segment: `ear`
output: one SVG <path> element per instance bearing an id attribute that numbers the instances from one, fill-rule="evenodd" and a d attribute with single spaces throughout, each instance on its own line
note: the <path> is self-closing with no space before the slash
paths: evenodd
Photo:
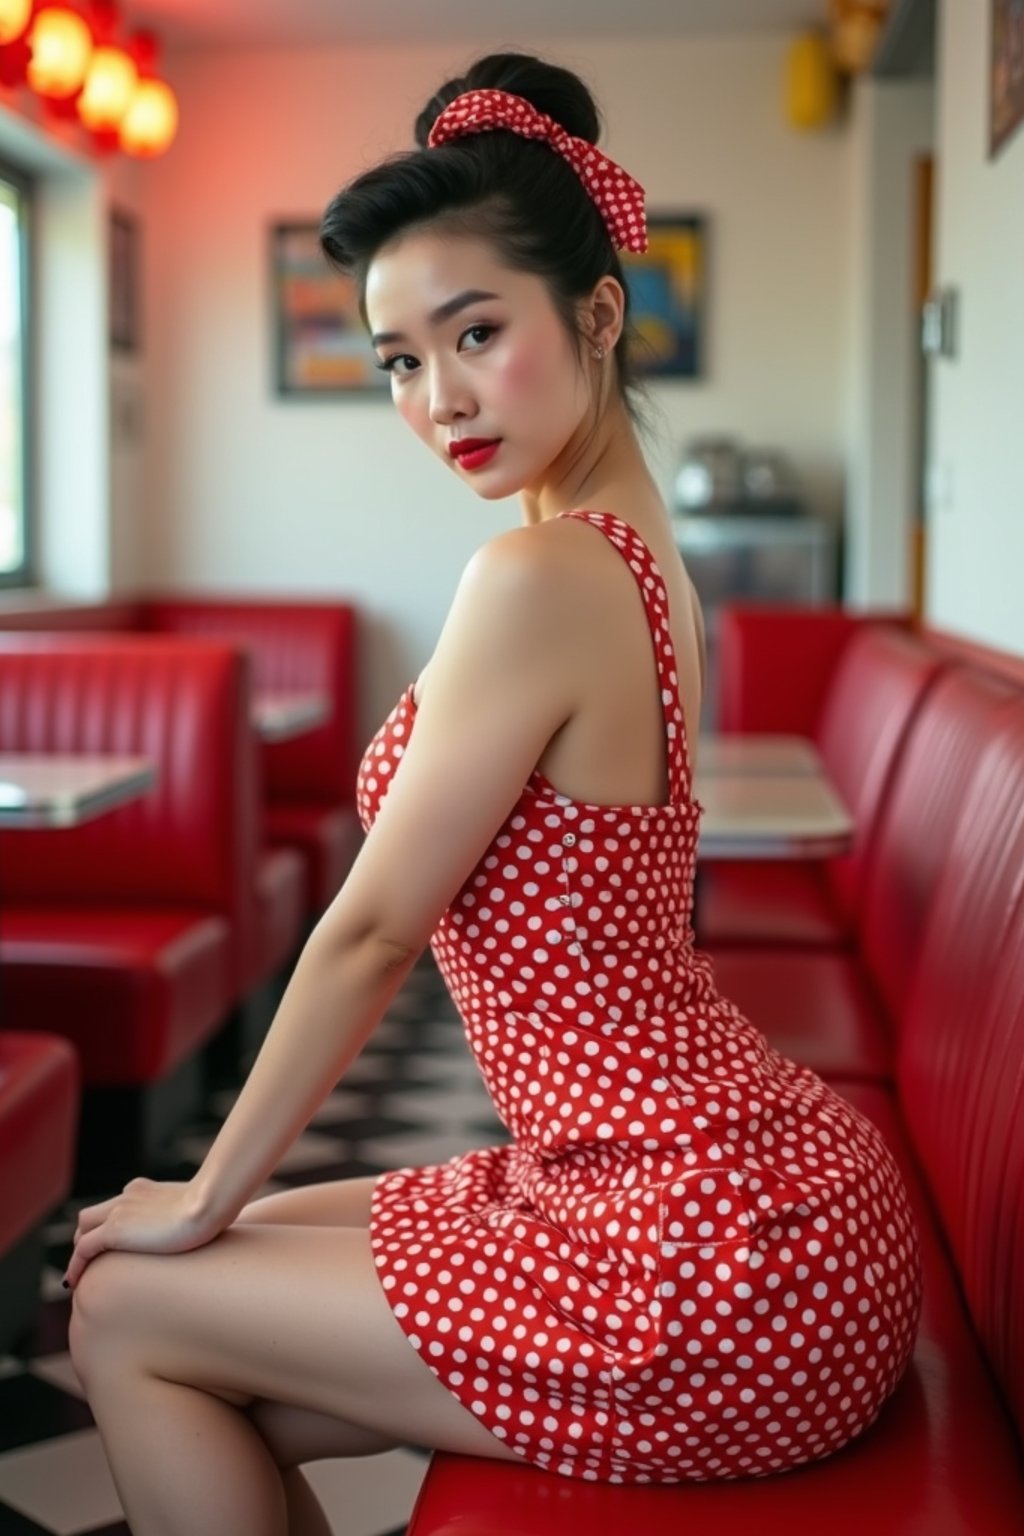
<path id="1" fill-rule="evenodd" d="M 584 310 L 587 333 L 592 341 L 603 344 L 607 352 L 612 352 L 621 334 L 624 322 L 625 296 L 622 286 L 610 273 L 598 281 Z"/>

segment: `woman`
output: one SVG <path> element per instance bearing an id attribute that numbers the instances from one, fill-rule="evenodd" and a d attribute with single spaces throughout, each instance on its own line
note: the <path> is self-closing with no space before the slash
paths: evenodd
<path id="1" fill-rule="evenodd" d="M 643 189 L 593 148 L 599 126 L 591 95 L 575 75 L 523 54 L 497 54 L 445 85 L 417 121 L 418 151 L 393 157 L 348 185 L 326 210 L 321 237 L 327 256 L 359 279 L 364 317 L 402 417 L 441 461 L 487 499 L 520 495 L 524 525 L 485 542 L 467 565 L 432 659 L 377 732 L 360 765 L 357 802 L 368 838 L 343 888 L 311 937 L 242 1094 L 197 1175 L 186 1185 L 134 1180 L 120 1196 L 82 1211 L 69 1277 L 76 1287 L 70 1343 L 134 1531 L 326 1532 L 299 1464 L 413 1442 L 615 1483 L 764 1475 L 830 1454 L 871 1424 L 908 1364 L 921 1300 L 917 1238 L 899 1175 L 879 1134 L 813 1074 L 778 1054 L 716 987 L 689 925 L 699 814 L 691 783 L 703 678 L 701 614 L 635 434 L 621 248 L 644 249 Z M 471 1047 L 513 1141 L 430 1166 L 250 1200 L 369 1036 L 429 940 L 464 1019 Z"/>

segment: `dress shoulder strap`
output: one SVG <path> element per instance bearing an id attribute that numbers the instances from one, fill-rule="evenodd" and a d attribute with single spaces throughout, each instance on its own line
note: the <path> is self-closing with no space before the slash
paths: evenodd
<path id="1" fill-rule="evenodd" d="M 654 648 L 666 734 L 670 800 L 675 805 L 688 802 L 692 796 L 692 774 L 684 716 L 679 696 L 678 668 L 669 623 L 669 609 L 667 588 L 659 568 L 647 544 L 630 524 L 612 514 L 584 509 L 570 509 L 557 515 L 583 520 L 598 528 L 620 553 L 633 573 L 642 597 Z"/>

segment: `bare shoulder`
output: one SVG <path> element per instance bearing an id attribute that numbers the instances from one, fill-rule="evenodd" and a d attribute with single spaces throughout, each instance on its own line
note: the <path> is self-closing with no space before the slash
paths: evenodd
<path id="1" fill-rule="evenodd" d="M 549 523 L 508 529 L 487 540 L 473 553 L 463 570 L 438 645 L 438 652 L 456 642 L 492 650 L 496 668 L 513 655 L 544 653 L 550 663 L 553 649 L 571 635 L 579 619 L 578 606 L 587 594 L 587 580 L 580 568 L 577 550 L 561 536 L 564 524 Z"/>

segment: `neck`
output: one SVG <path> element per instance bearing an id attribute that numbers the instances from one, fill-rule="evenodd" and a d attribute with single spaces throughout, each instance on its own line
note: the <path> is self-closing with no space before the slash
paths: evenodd
<path id="1" fill-rule="evenodd" d="M 538 483 L 523 488 L 519 494 L 526 525 L 547 521 L 564 511 L 579 507 L 611 511 L 661 499 L 649 470 L 624 405 L 618 399 L 607 407 L 595 428 L 589 413 Z"/>

